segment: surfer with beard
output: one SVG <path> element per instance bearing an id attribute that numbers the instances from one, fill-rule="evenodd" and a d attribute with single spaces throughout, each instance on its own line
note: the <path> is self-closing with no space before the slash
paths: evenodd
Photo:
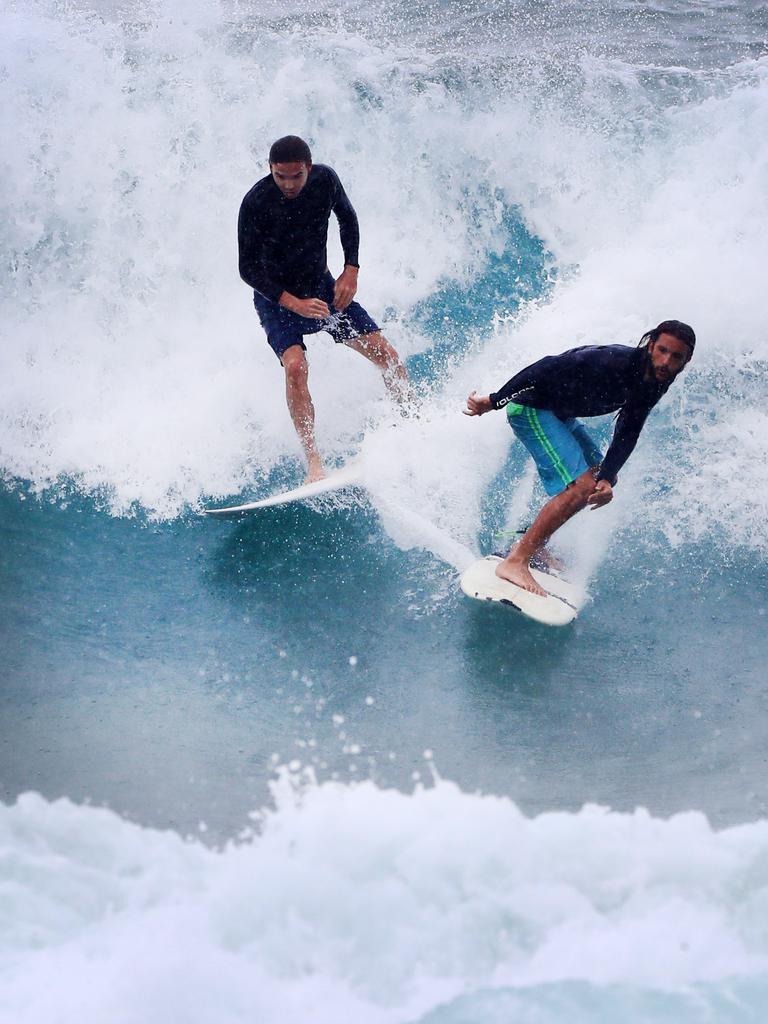
<path id="1" fill-rule="evenodd" d="M 584 346 L 539 360 L 519 372 L 498 391 L 482 397 L 472 392 L 467 400 L 466 416 L 477 416 L 506 407 L 509 424 L 535 460 L 544 487 L 550 497 L 533 522 L 495 570 L 497 575 L 534 594 L 546 594 L 530 574 L 530 560 L 540 555 L 551 536 L 576 513 L 587 506 L 595 510 L 611 502 L 618 473 L 634 449 L 648 414 L 693 356 L 696 340 L 693 328 L 677 320 L 666 320 L 643 335 L 638 348 L 620 345 Z M 577 418 L 603 415 L 618 411 L 613 437 L 605 456 Z"/>

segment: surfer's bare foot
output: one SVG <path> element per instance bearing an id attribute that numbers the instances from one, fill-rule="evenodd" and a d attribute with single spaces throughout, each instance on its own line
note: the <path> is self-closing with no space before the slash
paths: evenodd
<path id="1" fill-rule="evenodd" d="M 529 592 L 542 596 L 547 596 L 547 592 L 537 583 L 531 574 L 528 564 L 524 558 L 514 557 L 514 550 L 509 556 L 496 566 L 495 573 L 498 577 L 506 580 Z"/>
<path id="2" fill-rule="evenodd" d="M 304 483 L 307 484 L 321 480 L 326 477 L 326 472 L 323 463 L 319 456 L 313 456 L 308 461 L 308 471 Z"/>

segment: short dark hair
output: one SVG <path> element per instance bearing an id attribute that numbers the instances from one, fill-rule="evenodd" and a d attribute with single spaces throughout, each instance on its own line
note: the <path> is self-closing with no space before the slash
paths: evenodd
<path id="1" fill-rule="evenodd" d="M 640 347 L 645 347 L 657 341 L 661 334 L 669 334 L 689 346 L 691 357 L 694 351 L 696 343 L 695 331 L 688 325 L 680 321 L 673 319 L 662 321 L 658 326 L 644 334 L 639 343 Z"/>
<path id="2" fill-rule="evenodd" d="M 311 165 L 312 158 L 310 149 L 307 143 L 298 136 L 289 135 L 276 140 L 272 145 L 269 152 L 269 164 L 300 162 Z"/>

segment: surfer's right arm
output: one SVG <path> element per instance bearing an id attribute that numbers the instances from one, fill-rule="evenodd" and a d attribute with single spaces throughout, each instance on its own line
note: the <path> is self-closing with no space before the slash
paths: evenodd
<path id="1" fill-rule="evenodd" d="M 546 362 L 548 357 L 523 369 L 510 379 L 499 391 L 486 396 L 478 397 L 473 390 L 467 401 L 468 408 L 464 411 L 467 416 L 480 416 L 489 411 L 501 409 L 510 402 L 519 400 L 522 395 L 529 395 L 533 392 L 536 382 L 535 375 L 541 364 Z"/>
<path id="2" fill-rule="evenodd" d="M 491 411 L 493 407 L 490 396 L 478 396 L 474 390 L 467 398 L 467 408 L 462 410 L 466 416 L 480 416 L 487 412 Z"/>
<path id="3" fill-rule="evenodd" d="M 284 290 L 282 286 L 269 271 L 265 257 L 264 230 L 257 201 L 254 197 L 254 189 L 242 201 L 239 213 L 238 224 L 239 273 L 244 282 L 272 302 L 279 303 Z"/>
<path id="4" fill-rule="evenodd" d="M 322 300 L 317 298 L 300 298 L 285 290 L 270 272 L 264 256 L 264 230 L 257 206 L 250 198 L 250 192 L 241 205 L 238 221 L 239 270 L 241 278 L 252 288 L 271 301 L 297 314 L 307 318 L 324 319 L 330 316 L 329 306 Z"/>
<path id="5" fill-rule="evenodd" d="M 309 298 L 301 299 L 284 290 L 280 296 L 278 301 L 281 306 L 297 314 L 306 318 L 325 319 L 330 316 L 330 310 L 327 304 L 323 300 L 316 298 Z"/>

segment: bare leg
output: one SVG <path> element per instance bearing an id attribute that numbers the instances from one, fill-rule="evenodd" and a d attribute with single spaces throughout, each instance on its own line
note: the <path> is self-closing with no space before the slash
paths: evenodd
<path id="1" fill-rule="evenodd" d="M 495 574 L 531 592 L 542 595 L 546 593 L 536 582 L 530 572 L 530 561 L 544 546 L 553 534 L 573 516 L 587 505 L 587 499 L 595 488 L 595 472 L 591 469 L 584 473 L 561 493 L 552 498 L 544 505 L 534 522 L 522 537 L 511 549 L 506 559 L 497 566 Z"/>
<path id="2" fill-rule="evenodd" d="M 381 370 L 385 384 L 391 396 L 400 406 L 406 407 L 413 401 L 406 370 L 399 357 L 397 352 L 379 331 L 361 335 L 346 342 L 347 346 L 363 355 Z"/>
<path id="3" fill-rule="evenodd" d="M 308 365 L 305 353 L 300 345 L 293 345 L 283 353 L 282 361 L 286 377 L 286 396 L 288 408 L 307 460 L 308 470 L 305 483 L 325 478 L 324 465 L 315 444 L 314 429 L 314 408 L 308 386 Z"/>
<path id="4" fill-rule="evenodd" d="M 558 572 L 563 570 L 565 566 L 563 559 L 550 548 L 547 542 L 532 556 L 530 564 L 533 568 L 539 569 L 545 571 L 553 571 Z M 508 548 L 513 538 L 509 535 L 499 536 L 499 549 L 504 540 L 506 540 Z M 523 536 L 527 532 L 528 527 L 515 531 L 517 539 Z M 493 552 L 496 556 L 501 554 L 500 549 Z"/>

